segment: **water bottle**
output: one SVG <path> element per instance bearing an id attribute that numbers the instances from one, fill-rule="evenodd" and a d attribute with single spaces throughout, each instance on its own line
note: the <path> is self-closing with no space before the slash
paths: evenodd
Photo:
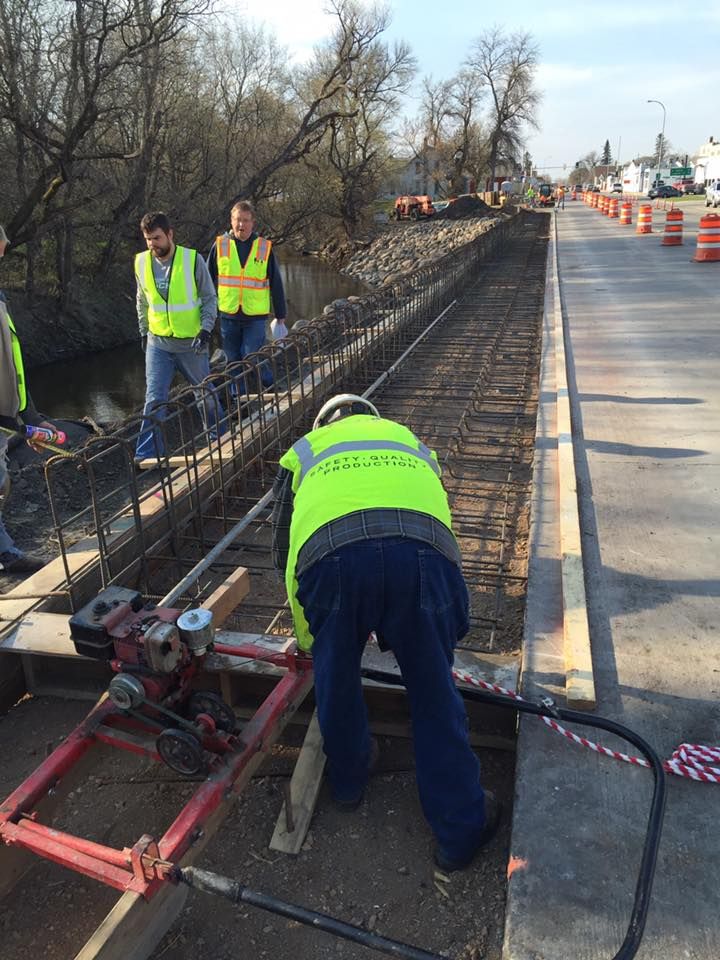
<path id="1" fill-rule="evenodd" d="M 66 435 L 63 431 L 57 430 L 53 430 L 44 427 L 31 425 L 24 425 L 21 431 L 28 440 L 61 445 L 65 443 L 66 439 Z"/>

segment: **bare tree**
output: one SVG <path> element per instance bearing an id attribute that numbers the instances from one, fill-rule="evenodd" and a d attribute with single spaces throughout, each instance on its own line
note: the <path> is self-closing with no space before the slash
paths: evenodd
<path id="1" fill-rule="evenodd" d="M 13 186 L 7 229 L 16 247 L 44 234 L 53 235 L 56 246 L 56 269 L 62 304 L 70 300 L 73 275 L 74 238 L 78 211 L 87 207 L 98 184 L 90 184 L 88 171 L 94 163 L 136 155 L 142 143 L 135 141 L 129 154 L 118 143 L 116 128 L 132 105 L 128 101 L 130 78 L 143 70 L 144 57 L 176 39 L 189 24 L 198 21 L 210 8 L 211 0 L 71 0 L 63 5 L 50 0 L 0 0 L 0 120 L 16 131 L 16 180 Z"/>
<path id="2" fill-rule="evenodd" d="M 347 237 L 353 237 L 387 168 L 389 127 L 399 106 L 399 97 L 406 91 L 414 73 L 415 64 L 407 44 L 397 43 L 390 49 L 379 37 L 388 25 L 388 13 L 376 10 L 366 11 L 354 4 L 349 4 L 342 12 L 339 25 L 325 53 L 337 59 L 348 26 L 357 37 L 366 37 L 369 41 L 353 66 L 352 73 L 336 97 L 340 112 L 330 121 L 328 159 L 337 184 L 336 195 L 337 211 Z"/>
<path id="3" fill-rule="evenodd" d="M 452 127 L 449 133 L 450 141 L 448 145 L 452 152 L 447 158 L 451 172 L 450 192 L 454 194 L 462 192 L 464 181 L 464 171 L 472 168 L 475 180 L 485 159 L 479 117 L 479 108 L 483 94 L 484 80 L 471 71 L 464 69 L 449 83 L 449 108 L 448 115 L 452 122 Z"/>
<path id="4" fill-rule="evenodd" d="M 475 74 L 478 82 L 488 92 L 489 106 L 487 146 L 490 179 L 494 181 L 496 168 L 500 162 L 518 158 L 523 144 L 523 132 L 526 127 L 537 128 L 536 109 L 540 101 L 540 94 L 534 86 L 534 77 L 538 62 L 539 50 L 528 33 L 505 34 L 499 27 L 493 27 L 474 41 L 465 65 L 467 69 Z"/>

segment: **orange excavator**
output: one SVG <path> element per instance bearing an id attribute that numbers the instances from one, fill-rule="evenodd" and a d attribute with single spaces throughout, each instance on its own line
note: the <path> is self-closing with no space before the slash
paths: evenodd
<path id="1" fill-rule="evenodd" d="M 431 199 L 428 195 L 411 195 L 406 196 L 400 196 L 396 198 L 392 217 L 397 220 L 402 220 L 409 219 L 416 220 L 433 216 L 436 212 Z"/>

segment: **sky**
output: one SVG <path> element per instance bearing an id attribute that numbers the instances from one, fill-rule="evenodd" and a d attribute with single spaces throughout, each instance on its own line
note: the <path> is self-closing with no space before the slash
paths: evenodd
<path id="1" fill-rule="evenodd" d="M 544 98 L 538 113 L 539 129 L 527 131 L 527 146 L 538 169 L 559 179 L 592 149 L 600 153 L 607 139 L 614 159 L 625 163 L 636 156 L 653 153 L 655 141 L 663 126 L 663 107 L 647 100 L 658 100 L 665 106 L 665 137 L 675 152 L 693 154 L 712 136 L 720 140 L 720 0 L 688 5 L 676 1 L 559 3 L 554 0 L 517 0 L 508 7 L 466 0 L 389 0 L 391 24 L 383 36 L 390 43 L 400 39 L 408 43 L 419 64 L 414 93 L 404 104 L 404 113 L 413 116 L 419 107 L 420 78 L 431 74 L 435 80 L 450 78 L 458 69 L 474 39 L 491 26 L 530 33 L 540 48 L 540 62 L 535 81 Z M 329 35 L 334 19 L 326 14 L 327 0 L 275 0 L 257 7 L 242 0 L 225 0 L 235 11 L 272 31 L 297 63 L 308 58 L 314 45 Z"/>

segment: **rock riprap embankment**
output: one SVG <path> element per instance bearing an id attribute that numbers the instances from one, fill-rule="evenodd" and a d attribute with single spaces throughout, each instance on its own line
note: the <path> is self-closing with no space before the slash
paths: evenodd
<path id="1" fill-rule="evenodd" d="M 500 221 L 497 215 L 452 221 L 447 219 L 421 222 L 390 224 L 370 244 L 354 254 L 343 266 L 341 272 L 360 280 L 372 287 L 377 287 L 397 280 L 416 270 L 434 263 L 453 250 L 470 242 L 483 233 L 493 228 Z"/>

